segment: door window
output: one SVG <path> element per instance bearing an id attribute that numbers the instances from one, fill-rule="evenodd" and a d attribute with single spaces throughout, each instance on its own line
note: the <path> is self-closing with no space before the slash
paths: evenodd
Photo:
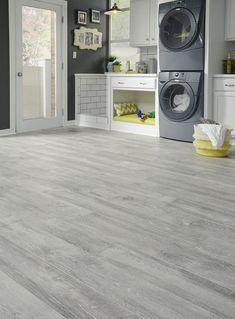
<path id="1" fill-rule="evenodd" d="M 167 117 L 171 119 L 176 121 L 180 121 L 185 120 L 191 116 L 194 111 L 195 106 L 195 102 L 193 92 L 190 86 L 186 83 L 179 83 L 175 84 L 168 83 L 162 90 L 160 96 L 160 105 L 163 112 Z"/>
<path id="2" fill-rule="evenodd" d="M 44 118 L 56 117 L 56 35 L 56 14 L 54 11 L 26 6 L 22 6 L 22 41 L 23 73 L 23 119 Z"/>
<path id="3" fill-rule="evenodd" d="M 163 19 L 160 28 L 160 36 L 163 43 L 168 49 L 177 50 L 185 48 L 191 44 L 196 34 L 197 29 L 196 25 L 196 21 L 193 15 L 189 10 L 182 8 L 176 8 L 168 13 Z"/>

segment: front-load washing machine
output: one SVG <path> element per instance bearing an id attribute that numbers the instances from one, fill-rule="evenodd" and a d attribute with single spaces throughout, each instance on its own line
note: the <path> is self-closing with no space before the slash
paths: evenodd
<path id="1" fill-rule="evenodd" d="M 165 138 L 190 142 L 193 140 L 194 125 L 200 122 L 200 118 L 203 116 L 204 110 L 203 87 L 204 78 L 203 76 L 203 72 L 159 72 L 159 114 L 160 136 Z"/>
<path id="2" fill-rule="evenodd" d="M 188 70 L 204 70 L 204 53 L 205 31 L 205 0 L 178 0 L 165 3 L 160 3 L 159 8 L 159 63 L 161 71 Z"/>

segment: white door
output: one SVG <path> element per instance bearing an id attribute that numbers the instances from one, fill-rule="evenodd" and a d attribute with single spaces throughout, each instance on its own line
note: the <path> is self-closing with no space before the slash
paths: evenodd
<path id="1" fill-rule="evenodd" d="M 62 10 L 60 6 L 40 1 L 32 0 L 16 0 L 16 74 L 17 78 L 16 85 L 16 131 L 20 132 L 37 130 L 62 126 Z"/>

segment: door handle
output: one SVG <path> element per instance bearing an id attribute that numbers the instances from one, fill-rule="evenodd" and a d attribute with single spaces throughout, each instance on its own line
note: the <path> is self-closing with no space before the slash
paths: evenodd
<path id="1" fill-rule="evenodd" d="M 18 77 L 22 77 L 23 75 L 23 73 L 22 72 L 18 72 L 17 75 Z"/>

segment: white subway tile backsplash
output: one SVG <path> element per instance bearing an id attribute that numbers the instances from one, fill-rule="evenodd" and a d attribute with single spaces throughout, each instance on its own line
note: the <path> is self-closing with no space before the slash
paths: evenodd
<path id="1" fill-rule="evenodd" d="M 91 97 L 91 102 L 96 103 L 100 101 L 100 97 L 96 97 L 98 96 L 94 97 Z"/>
<path id="2" fill-rule="evenodd" d="M 88 93 L 87 91 L 81 91 L 80 96 L 82 98 L 84 98 L 88 96 L 87 92 Z"/>
<path id="3" fill-rule="evenodd" d="M 97 80 L 93 78 L 91 79 L 88 78 L 86 81 L 87 81 L 87 84 L 97 84 Z"/>
<path id="4" fill-rule="evenodd" d="M 91 85 L 91 89 L 92 91 L 96 91 L 98 89 L 99 85 L 95 84 L 97 85 Z"/>
<path id="5" fill-rule="evenodd" d="M 100 103 L 97 103 L 97 108 L 102 108 L 103 109 L 105 105 L 106 104 L 102 102 L 98 102 Z"/>
<path id="6" fill-rule="evenodd" d="M 85 79 L 81 79 L 80 81 L 81 85 L 87 84 L 87 80 Z"/>
<path id="7" fill-rule="evenodd" d="M 80 100 L 81 105 L 84 103 L 89 103 L 90 102 L 90 98 L 88 97 L 81 97 Z"/>
<path id="8" fill-rule="evenodd" d="M 106 98 L 106 91 L 104 90 L 101 90 L 97 91 L 97 96 L 104 97 L 105 96 Z"/>
<path id="9" fill-rule="evenodd" d="M 151 61 L 153 58 L 156 61 L 157 61 L 157 48 L 156 46 L 152 47 L 142 47 L 140 50 L 140 60 L 148 64 L 148 66 L 150 66 L 149 64 L 152 64 Z M 154 73 L 158 71 L 157 70 L 155 66 L 154 69 L 156 69 L 156 71 L 154 71 Z M 156 63 L 155 61 L 155 65 L 157 65 L 157 62 Z"/>
<path id="10" fill-rule="evenodd" d="M 106 99 L 106 78 L 99 75 L 97 77 L 86 75 L 84 78 L 82 77 L 76 80 L 76 87 L 75 85 L 76 91 L 77 103 L 76 108 L 78 112 L 85 114 L 101 116 L 107 116 Z"/>
<path id="11" fill-rule="evenodd" d="M 81 84 L 80 89 L 81 87 L 81 91 L 86 91 L 87 89 L 87 85 L 85 84 Z"/>
<path id="12" fill-rule="evenodd" d="M 147 50 L 147 54 L 150 55 L 148 54 L 157 55 L 157 47 L 155 46 L 151 47 L 148 47 Z"/>
<path id="13" fill-rule="evenodd" d="M 103 78 L 99 79 L 97 83 L 99 83 L 101 85 L 106 85 L 106 79 L 105 78 L 101 79 Z"/>
<path id="14" fill-rule="evenodd" d="M 87 94 L 90 98 L 91 97 L 97 96 L 97 95 L 96 91 L 88 91 Z"/>

